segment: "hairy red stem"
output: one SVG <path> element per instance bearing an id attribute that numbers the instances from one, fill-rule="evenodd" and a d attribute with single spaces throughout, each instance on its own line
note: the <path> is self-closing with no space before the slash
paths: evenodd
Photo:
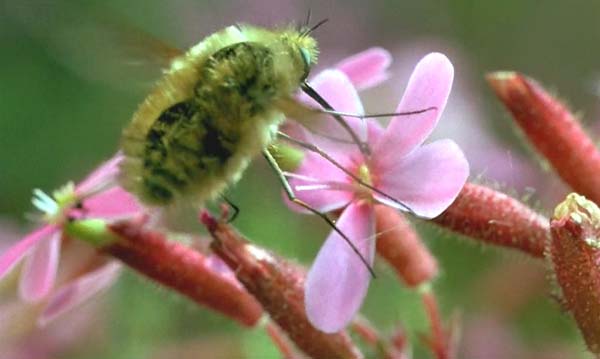
<path id="1" fill-rule="evenodd" d="M 402 326 L 398 326 L 393 332 L 390 337 L 390 340 L 395 349 L 399 350 L 400 351 L 406 351 L 408 342 L 408 338 L 406 332 L 406 331 Z"/>
<path id="2" fill-rule="evenodd" d="M 352 322 L 350 326 L 351 330 L 359 336 L 368 344 L 373 347 L 377 347 L 381 343 L 381 339 L 380 334 L 372 325 L 369 321 L 362 317 L 356 317 Z"/>
<path id="3" fill-rule="evenodd" d="M 517 249 L 535 257 L 543 257 L 545 247 L 550 235 L 548 220 L 519 201 L 505 194 L 483 186 L 470 183 L 466 183 L 453 204 L 444 212 L 432 221 L 453 231 L 486 243 Z"/>
<path id="4" fill-rule="evenodd" d="M 259 303 L 237 283 L 233 277 L 229 277 L 211 267 L 205 256 L 191 248 L 179 243 L 166 239 L 165 235 L 159 232 L 144 229 L 139 222 L 131 221 L 122 221 L 111 225 L 110 230 L 118 236 L 117 240 L 100 249 L 102 252 L 112 255 L 144 275 L 174 290 L 198 303 L 217 311 L 247 326 L 253 326 L 259 321 L 263 312 Z"/>
<path id="5" fill-rule="evenodd" d="M 561 178 L 577 192 L 600 204 L 600 153 L 592 141 L 585 132 L 573 114 L 558 100 L 550 95 L 535 81 L 519 73 L 513 72 L 495 72 L 487 76 L 488 81 L 500 99 L 511 112 L 516 122 L 539 152 L 549 161 Z"/>
<path id="6" fill-rule="evenodd" d="M 278 325 L 302 351 L 314 358 L 362 358 L 363 356 L 345 332 L 327 334 L 318 330 L 311 325 L 305 313 L 304 296 L 303 290 L 305 277 L 304 271 L 297 266 L 291 264 L 263 249 L 251 244 L 227 224 L 217 221 L 206 213 L 202 213 L 201 219 L 211 233 L 214 239 L 211 247 L 230 267 L 236 274 L 237 278 L 246 288 L 262 305 Z"/>
<path id="7" fill-rule="evenodd" d="M 449 345 L 447 333 L 445 332 L 436 299 L 432 291 L 427 289 L 422 295 L 422 300 L 430 325 L 430 335 L 425 339 L 437 359 L 450 359 L 449 350 Z"/>
<path id="8" fill-rule="evenodd" d="M 281 354 L 283 359 L 295 359 L 296 357 L 294 349 L 289 342 L 287 337 L 283 334 L 281 330 L 277 325 L 272 322 L 268 322 L 265 329 L 270 338 Z"/>
<path id="9" fill-rule="evenodd" d="M 350 330 L 357 336 L 358 336 L 368 345 L 374 350 L 374 356 L 389 359 L 405 358 L 401 355 L 404 353 L 396 349 L 393 343 L 382 337 L 380 332 L 365 318 L 359 315 L 360 316 L 355 317 L 350 326 Z"/>

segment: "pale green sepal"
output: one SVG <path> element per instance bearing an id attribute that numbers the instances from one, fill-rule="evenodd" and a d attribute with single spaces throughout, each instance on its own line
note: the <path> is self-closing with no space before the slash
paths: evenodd
<path id="1" fill-rule="evenodd" d="M 275 158 L 281 169 L 285 171 L 292 172 L 298 169 L 304 158 L 304 152 L 294 147 L 279 143 L 269 146 L 268 150 Z"/>
<path id="2" fill-rule="evenodd" d="M 96 247 L 103 247 L 119 240 L 119 237 L 114 234 L 109 230 L 106 222 L 101 219 L 85 219 L 83 220 L 76 220 L 65 224 L 64 229 L 65 233 L 70 237 L 84 241 Z"/>

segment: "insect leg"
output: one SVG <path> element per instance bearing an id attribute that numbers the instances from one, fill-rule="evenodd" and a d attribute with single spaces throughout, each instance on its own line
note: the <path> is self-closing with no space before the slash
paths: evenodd
<path id="1" fill-rule="evenodd" d="M 318 110 L 317 111 L 338 116 L 342 116 L 358 118 L 360 119 L 371 118 L 391 117 L 398 116 L 404 116 L 418 114 L 433 110 L 437 110 L 437 107 L 430 107 L 420 110 L 390 113 L 366 114 L 355 114 L 326 109 Z"/>
<path id="2" fill-rule="evenodd" d="M 351 137 L 353 142 L 358 146 L 362 154 L 366 156 L 370 155 L 370 150 L 368 144 L 360 140 L 358 136 L 348 124 L 340 115 L 332 114 L 333 118 L 341 125 L 344 130 L 348 132 Z M 310 97 L 314 100 L 326 110 L 336 112 L 331 105 L 315 90 L 305 81 L 301 86 L 302 90 Z"/>
<path id="3" fill-rule="evenodd" d="M 370 151 L 368 144 L 360 140 L 360 139 L 342 117 L 343 116 L 357 118 L 361 119 L 400 116 L 404 116 L 424 113 L 433 110 L 437 110 L 437 107 L 434 106 L 419 110 L 391 113 L 369 114 L 356 114 L 337 111 L 315 90 L 307 83 L 305 81 L 301 86 L 302 90 L 310 97 L 323 107 L 323 109 L 318 109 L 314 111 L 332 115 L 335 120 L 350 134 L 352 140 L 359 148 L 364 155 L 369 155 Z"/>
<path id="4" fill-rule="evenodd" d="M 263 155 L 272 169 L 275 171 L 290 201 L 302 207 L 323 219 L 333 230 L 342 237 L 360 259 L 369 271 L 373 278 L 376 277 L 375 273 L 371 266 L 350 240 L 336 225 L 327 215 L 312 207 L 305 202 L 297 198 L 292 188 L 276 160 L 267 148 L 262 151 Z"/>
<path id="5" fill-rule="evenodd" d="M 232 222 L 236 219 L 240 212 L 240 210 L 238 206 L 234 204 L 231 200 L 226 197 L 227 196 L 222 195 L 221 197 L 223 200 L 223 201 L 227 203 L 227 205 L 233 209 L 233 212 L 231 216 L 227 219 L 227 223 L 231 223 Z"/>
<path id="6" fill-rule="evenodd" d="M 394 202 L 403 208 L 409 213 L 417 217 L 419 217 L 409 206 L 394 198 L 362 180 L 352 172 L 348 170 L 329 155 L 317 146 L 313 144 L 304 142 L 297 139 L 291 137 L 282 132 L 278 132 L 278 137 L 284 140 L 299 146 L 317 154 L 323 158 L 342 171 L 358 183 L 363 186 L 371 190 L 380 195 L 381 195 Z"/>

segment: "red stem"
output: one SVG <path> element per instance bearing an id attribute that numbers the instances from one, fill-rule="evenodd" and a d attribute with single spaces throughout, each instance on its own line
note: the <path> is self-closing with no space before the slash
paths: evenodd
<path id="1" fill-rule="evenodd" d="M 352 321 L 351 326 L 351 330 L 363 339 L 366 343 L 375 348 L 381 343 L 380 335 L 376 328 L 373 327 L 366 319 L 361 317 L 357 317 Z"/>
<path id="2" fill-rule="evenodd" d="M 398 326 L 394 331 L 390 337 L 390 341 L 391 347 L 384 359 L 410 359 L 409 352 L 408 339 L 405 331 L 403 327 Z"/>
<path id="3" fill-rule="evenodd" d="M 291 345 L 288 340 L 277 325 L 271 322 L 266 325 L 266 331 L 269 336 L 281 354 L 283 359 L 292 359 L 296 358 L 293 347 Z"/>
<path id="4" fill-rule="evenodd" d="M 206 225 L 214 239 L 212 245 L 213 251 L 219 255 L 234 271 L 238 279 L 246 288 L 262 305 L 281 329 L 287 333 L 296 346 L 310 356 L 316 358 L 362 358 L 363 356 L 345 332 L 330 334 L 323 333 L 312 326 L 308 320 L 305 312 L 303 287 L 305 274 L 303 270 L 296 266 L 291 264 L 263 249 L 251 244 L 227 224 L 217 221 L 207 213 L 203 213 L 201 217 L 202 222 Z"/>
<path id="5" fill-rule="evenodd" d="M 432 291 L 428 290 L 422 294 L 422 301 L 430 323 L 430 330 L 431 332 L 427 339 L 429 345 L 434 354 L 437 359 L 450 359 L 448 338 L 443 326 L 436 299 Z"/>

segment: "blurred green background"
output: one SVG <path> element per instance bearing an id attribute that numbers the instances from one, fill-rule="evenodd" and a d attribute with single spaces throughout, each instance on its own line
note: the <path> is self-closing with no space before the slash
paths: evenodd
<path id="1" fill-rule="evenodd" d="M 532 158 L 513 129 L 509 118 L 485 84 L 484 73 L 495 70 L 516 69 L 534 77 L 564 98 L 573 108 L 584 113 L 584 122 L 593 129 L 598 100 L 597 95 L 600 44 L 600 2 L 592 1 L 413 1 L 139 1 L 93 1 L 135 26 L 182 49 L 192 45 L 206 35 L 234 22 L 246 22 L 270 26 L 303 20 L 310 7 L 314 19 L 329 18 L 330 22 L 315 32 L 323 54 L 319 69 L 333 64 L 345 57 L 374 45 L 390 49 L 396 61 L 391 81 L 381 89 L 365 91 L 364 98 L 368 110 L 389 111 L 396 104 L 411 68 L 421 56 L 431 51 L 445 51 L 455 64 L 457 85 L 450 102 L 456 104 L 444 122 L 452 134 L 477 132 L 494 139 L 510 158 Z M 73 7 L 55 3 L 4 1 L 0 13 L 0 215 L 30 229 L 23 214 L 33 210 L 30 201 L 32 187 L 51 190 L 71 179 L 78 180 L 116 151 L 121 131 L 159 73 L 131 68 L 132 79 L 120 75 L 129 71 L 127 60 L 95 40 L 85 11 L 73 18 Z M 446 319 L 455 311 L 461 312 L 466 346 L 471 344 L 470 326 L 490 319 L 510 336 L 510 346 L 520 346 L 520 357 L 551 358 L 559 352 L 584 358 L 584 348 L 573 324 L 550 296 L 550 286 L 543 285 L 543 263 L 539 265 L 519 254 L 487 248 L 449 235 L 424 223 L 416 223 L 431 249 L 439 259 L 442 272 L 435 284 Z M 107 307 L 101 331 L 73 342 L 57 358 L 152 358 L 185 357 L 179 350 L 187 349 L 198 358 L 238 344 L 246 358 L 275 358 L 279 356 L 262 330 L 248 331 L 129 272 L 106 295 Z M 255 242 L 283 255 L 309 265 L 329 229 L 316 219 L 291 213 L 282 203 L 276 178 L 259 159 L 228 196 L 242 209 L 235 225 Z M 429 356 L 416 336 L 427 328 L 418 295 L 399 284 L 391 270 L 380 261 L 375 268 L 381 275 L 373 282 L 362 312 L 386 333 L 399 324 L 405 326 L 413 344 L 415 359 Z M 495 171 L 475 167 L 471 177 L 521 195 L 532 187 L 536 190 L 530 202 L 548 214 L 555 199 L 543 198 L 546 181 L 520 182 L 519 167 L 508 168 L 510 180 L 487 176 Z M 525 268 L 541 275 L 531 280 L 540 287 L 517 307 L 507 311 L 504 305 L 523 285 L 510 268 Z M 525 161 L 536 179 L 545 175 L 535 161 Z M 464 149 L 468 158 L 478 156 Z M 109 75 L 113 67 L 118 75 Z"/>

